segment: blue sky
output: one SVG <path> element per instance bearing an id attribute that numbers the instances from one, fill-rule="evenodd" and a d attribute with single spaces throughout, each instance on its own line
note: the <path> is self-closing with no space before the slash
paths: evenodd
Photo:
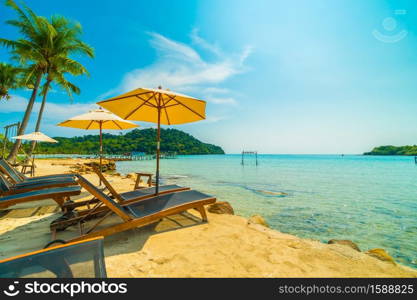
<path id="1" fill-rule="evenodd" d="M 253 149 L 265 153 L 361 153 L 379 145 L 391 144 L 396 145 L 417 144 L 417 5 L 415 1 L 308 0 L 284 1 L 215 1 L 139 1 L 135 0 L 105 1 L 79 1 L 27 0 L 27 4 L 40 15 L 60 14 L 80 22 L 84 29 L 83 39 L 95 48 L 96 59 L 81 59 L 91 73 L 91 77 L 74 79 L 83 92 L 71 102 L 58 88 L 50 94 L 45 118 L 41 130 L 52 136 L 68 136 L 95 133 L 57 127 L 56 123 L 94 107 L 95 102 L 137 87 L 164 87 L 207 100 L 207 120 L 176 127 L 192 134 L 201 140 L 221 145 L 228 153 L 236 153 L 244 149 Z M 21 120 L 28 92 L 12 91 L 13 99 L 0 103 L 0 126 Z M 0 36 L 8 38 L 18 37 L 13 28 L 0 22 Z M 13 10 L 0 6 L 0 21 L 14 18 Z M 33 131 L 38 106 L 36 106 L 27 131 Z M 0 48 L 0 60 L 8 61 L 8 52 Z M 146 123 L 139 123 L 144 128 L 154 126 Z"/>

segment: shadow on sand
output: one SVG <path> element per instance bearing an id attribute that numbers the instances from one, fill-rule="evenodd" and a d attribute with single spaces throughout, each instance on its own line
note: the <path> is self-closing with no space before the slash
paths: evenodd
<path id="1" fill-rule="evenodd" d="M 3 229 L 0 235 L 0 243 L 2 246 L 0 250 L 0 259 L 22 254 L 41 249 L 52 239 L 49 227 L 50 223 L 61 215 L 60 209 L 55 206 L 36 206 L 34 201 L 30 207 L 5 210 L 0 212 L 0 225 Z M 132 229 L 106 237 L 104 245 L 105 257 L 141 251 L 148 239 L 153 235 L 185 228 L 197 225 L 202 224 L 202 219 L 189 212 L 179 214 L 167 217 L 162 219 L 158 222 L 139 228 Z M 57 239 L 62 239 L 67 240 L 75 237 L 79 235 L 78 226 L 72 226 L 63 231 L 57 233 Z M 112 215 L 99 225 L 96 229 L 99 229 L 123 222 L 117 215 Z M 99 219 L 94 219 L 85 223 L 85 229 L 93 226 Z M 46 205 L 44 201 L 37 204 Z M 85 197 L 85 195 L 81 195 L 77 198 Z"/>

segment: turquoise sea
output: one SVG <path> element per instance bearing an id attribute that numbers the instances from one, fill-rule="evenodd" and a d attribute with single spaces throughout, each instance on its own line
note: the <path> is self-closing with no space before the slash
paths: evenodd
<path id="1" fill-rule="evenodd" d="M 258 155 L 258 166 L 256 166 L 254 157 L 245 157 L 245 166 L 241 166 L 241 155 L 201 155 L 197 156 L 180 156 L 176 159 L 161 160 L 161 177 L 164 183 L 174 183 L 192 188 L 216 196 L 219 201 L 227 201 L 231 203 L 236 213 L 243 216 L 261 214 L 274 229 L 306 238 L 316 239 L 326 242 L 330 239 L 348 239 L 356 242 L 363 251 L 372 248 L 384 248 L 400 263 L 417 268 L 417 167 L 413 157 L 390 156 L 330 155 Z M 138 171 L 155 172 L 155 160 L 141 161 L 117 162 L 117 171 L 123 174 Z"/>

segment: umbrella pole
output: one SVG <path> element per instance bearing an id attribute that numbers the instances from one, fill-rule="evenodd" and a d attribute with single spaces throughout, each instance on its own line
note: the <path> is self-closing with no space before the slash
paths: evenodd
<path id="1" fill-rule="evenodd" d="M 102 140 L 102 121 L 99 122 L 100 130 L 100 158 L 99 165 L 100 173 L 102 173 L 102 155 L 103 151 Z M 101 179 L 100 177 L 99 184 L 101 187 Z"/>
<path id="2" fill-rule="evenodd" d="M 156 185 L 155 194 L 158 195 L 159 189 L 159 168 L 160 150 L 160 117 L 161 109 L 158 105 L 158 118 L 157 137 L 157 145 L 156 166 L 157 164 L 156 173 Z"/>
<path id="3" fill-rule="evenodd" d="M 35 152 L 35 153 L 32 153 L 32 161 L 31 176 L 34 177 L 35 175 L 35 155 L 36 151 L 37 150 L 35 150 L 37 146 L 37 142 L 35 141 L 34 147 L 34 151 L 32 152 Z"/>

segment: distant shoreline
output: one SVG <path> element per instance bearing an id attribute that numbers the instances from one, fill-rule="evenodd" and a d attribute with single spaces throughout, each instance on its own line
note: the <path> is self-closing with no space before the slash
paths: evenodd
<path id="1" fill-rule="evenodd" d="M 416 145 L 410 146 L 409 145 L 405 146 L 397 146 L 388 145 L 384 146 L 381 146 L 373 148 L 370 152 L 366 152 L 362 154 L 365 155 L 372 155 L 391 156 L 417 156 L 417 147 Z"/>

